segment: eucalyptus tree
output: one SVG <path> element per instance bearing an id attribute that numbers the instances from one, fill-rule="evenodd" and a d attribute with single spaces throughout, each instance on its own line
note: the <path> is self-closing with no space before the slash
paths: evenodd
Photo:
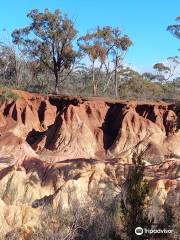
<path id="1" fill-rule="evenodd" d="M 127 35 L 122 35 L 122 31 L 118 28 L 113 28 L 109 26 L 106 26 L 101 28 L 99 27 L 92 33 L 87 33 L 84 37 L 79 38 L 78 43 L 80 47 L 89 57 L 92 63 L 92 80 L 94 84 L 94 93 L 96 93 L 96 88 L 98 80 L 95 80 L 95 65 L 97 68 L 97 62 L 99 62 L 98 68 L 100 73 L 102 70 L 106 72 L 106 82 L 104 85 L 104 90 L 105 92 L 114 75 L 115 92 L 115 96 L 118 97 L 118 77 L 117 75 L 118 71 L 122 65 L 122 61 L 124 58 L 127 51 L 132 44 L 132 42 Z"/>
<path id="2" fill-rule="evenodd" d="M 7 80 L 9 84 L 14 84 L 14 83 L 18 86 L 21 84 L 25 74 L 27 64 L 24 58 L 20 53 L 18 55 L 16 52 L 15 46 L 12 44 L 1 42 L 0 43 L 0 61 L 1 67 L 0 65 L 1 70 L 1 74 L 3 78 L 3 81 Z M 7 85 L 7 81 L 6 82 Z"/>
<path id="3" fill-rule="evenodd" d="M 108 26 L 108 27 L 103 28 L 105 45 L 106 45 L 106 60 L 104 64 L 106 70 L 108 82 L 107 80 L 107 87 L 108 85 L 114 75 L 115 95 L 117 98 L 118 96 L 118 73 L 122 68 L 122 63 L 127 52 L 129 48 L 132 44 L 132 42 L 128 36 L 127 35 L 123 35 L 121 30 L 117 27 L 118 28 L 113 28 Z"/>
<path id="4" fill-rule="evenodd" d="M 179 39 L 180 39 L 180 17 L 179 15 L 176 19 L 176 23 L 168 26 L 167 29 L 172 35 Z"/>
<path id="5" fill-rule="evenodd" d="M 154 64 L 153 68 L 156 72 L 156 77 L 158 81 L 162 83 L 166 81 L 167 80 L 165 76 L 165 74 L 170 74 L 170 68 L 164 64 L 162 63 L 157 63 L 155 64 Z"/>
<path id="6" fill-rule="evenodd" d="M 101 72 L 106 56 L 106 49 L 103 43 L 103 30 L 98 27 L 96 27 L 98 28 L 94 31 L 83 36 L 78 39 L 78 45 L 83 53 L 89 57 L 91 64 L 92 79 L 93 89 L 93 95 L 97 95 L 97 91 L 99 79 L 99 76 Z"/>
<path id="7" fill-rule="evenodd" d="M 74 65 L 79 54 L 73 49 L 73 41 L 76 39 L 77 31 L 74 27 L 73 21 L 69 19 L 66 15 L 63 15 L 59 9 L 55 10 L 53 14 L 46 8 L 43 13 L 36 9 L 32 9 L 26 16 L 31 19 L 31 24 L 23 28 L 14 30 L 12 34 L 13 43 L 17 44 L 20 50 L 24 53 L 26 57 L 32 61 L 39 61 L 45 65 L 55 76 L 55 92 L 58 93 L 58 86 L 64 82 L 72 71 Z"/>
<path id="8" fill-rule="evenodd" d="M 166 83 L 166 82 L 171 80 L 172 81 L 173 76 L 177 73 L 178 67 L 180 64 L 180 58 L 177 56 L 172 56 L 174 57 L 170 57 L 166 60 L 165 64 L 163 63 L 156 63 L 153 67 L 156 72 L 155 79 L 162 83 Z"/>

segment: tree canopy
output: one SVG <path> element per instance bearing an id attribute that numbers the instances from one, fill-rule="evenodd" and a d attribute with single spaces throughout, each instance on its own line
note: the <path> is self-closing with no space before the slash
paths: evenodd
<path id="1" fill-rule="evenodd" d="M 176 24 L 169 25 L 167 28 L 168 31 L 174 36 L 179 39 L 180 39 L 180 17 L 179 15 L 176 19 L 177 24 L 176 22 Z"/>
<path id="2" fill-rule="evenodd" d="M 88 33 L 78 39 L 78 44 L 82 51 L 87 54 L 92 62 L 92 79 L 94 87 L 94 93 L 96 93 L 97 87 L 97 82 L 94 75 L 95 62 L 99 62 L 100 64 L 98 67 L 100 72 L 103 67 L 105 71 L 107 79 L 107 83 L 108 85 L 113 75 L 115 79 L 115 94 L 117 98 L 118 93 L 117 72 L 122 63 L 124 56 L 128 49 L 133 43 L 127 35 L 123 35 L 121 30 L 117 27 L 118 28 L 113 28 L 109 26 L 101 27 L 97 27 L 95 31 L 91 33 Z"/>
<path id="3" fill-rule="evenodd" d="M 32 60 L 37 60 L 41 62 L 53 72 L 55 76 L 55 91 L 57 91 L 59 81 L 62 83 L 65 79 L 62 73 L 66 72 L 66 76 L 70 72 L 78 54 L 73 48 L 73 41 L 77 35 L 77 31 L 74 27 L 73 22 L 66 15 L 62 15 L 59 9 L 52 13 L 47 9 L 44 10 L 44 12 L 40 12 L 36 9 L 32 9 L 26 16 L 31 19 L 32 23 L 28 26 L 21 29 L 14 30 L 12 34 L 13 42 L 19 46 L 26 56 Z"/>

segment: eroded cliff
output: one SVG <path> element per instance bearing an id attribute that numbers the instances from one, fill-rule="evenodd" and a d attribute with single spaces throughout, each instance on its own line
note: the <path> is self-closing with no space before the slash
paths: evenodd
<path id="1" fill-rule="evenodd" d="M 85 99 L 54 96 L 43 96 L 17 91 L 19 98 L 15 101 L 0 103 L 0 204 L 1 208 L 0 217 L 0 231 L 3 235 L 17 227 L 32 227 L 38 224 L 42 208 L 50 204 L 55 208 L 66 209 L 76 198 L 80 202 L 85 199 L 92 200 L 92 197 L 107 199 L 117 195 L 121 192 L 121 187 L 127 175 L 128 170 L 132 163 L 132 153 L 135 151 L 139 152 L 144 149 L 144 158 L 146 159 L 145 176 L 148 180 L 154 194 L 151 211 L 157 219 L 156 211 L 166 202 L 177 208 L 179 203 L 178 167 L 180 156 L 180 134 L 175 128 L 177 119 L 173 105 L 162 102 L 111 101 L 100 98 Z"/>

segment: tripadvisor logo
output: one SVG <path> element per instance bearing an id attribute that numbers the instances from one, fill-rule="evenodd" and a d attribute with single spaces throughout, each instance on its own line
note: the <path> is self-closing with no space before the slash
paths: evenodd
<path id="1" fill-rule="evenodd" d="M 173 232 L 173 230 L 171 229 L 148 229 L 144 228 L 144 229 L 141 227 L 136 227 L 135 230 L 135 234 L 138 235 L 142 235 L 143 233 L 146 234 L 172 234 Z"/>
<path id="2" fill-rule="evenodd" d="M 143 233 L 143 228 L 139 227 L 138 226 L 135 230 L 135 234 L 138 235 L 142 235 Z"/>

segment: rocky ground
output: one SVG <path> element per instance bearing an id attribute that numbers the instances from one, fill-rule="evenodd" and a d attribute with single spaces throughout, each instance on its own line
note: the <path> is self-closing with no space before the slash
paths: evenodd
<path id="1" fill-rule="evenodd" d="M 166 202 L 178 212 L 180 191 L 179 186 L 180 132 L 174 128 L 177 118 L 174 110 L 174 105 L 160 102 L 115 101 L 99 98 L 86 99 L 55 96 L 42 96 L 21 91 L 17 91 L 19 98 L 15 101 L 0 102 L 0 232 L 0 236 L 4 239 L 5 234 L 16 228 L 21 227 L 27 228 L 37 226 L 43 208 L 50 204 L 55 208 L 67 209 L 74 199 L 80 202 L 92 200 L 92 195 L 107 201 L 121 192 L 121 187 L 127 175 L 129 167 L 132 163 L 132 155 L 134 151 L 139 152 L 145 149 L 143 153 L 146 165 L 145 174 L 153 191 L 153 195 L 151 207 L 151 212 L 157 222 L 161 216 L 161 206 Z"/>

